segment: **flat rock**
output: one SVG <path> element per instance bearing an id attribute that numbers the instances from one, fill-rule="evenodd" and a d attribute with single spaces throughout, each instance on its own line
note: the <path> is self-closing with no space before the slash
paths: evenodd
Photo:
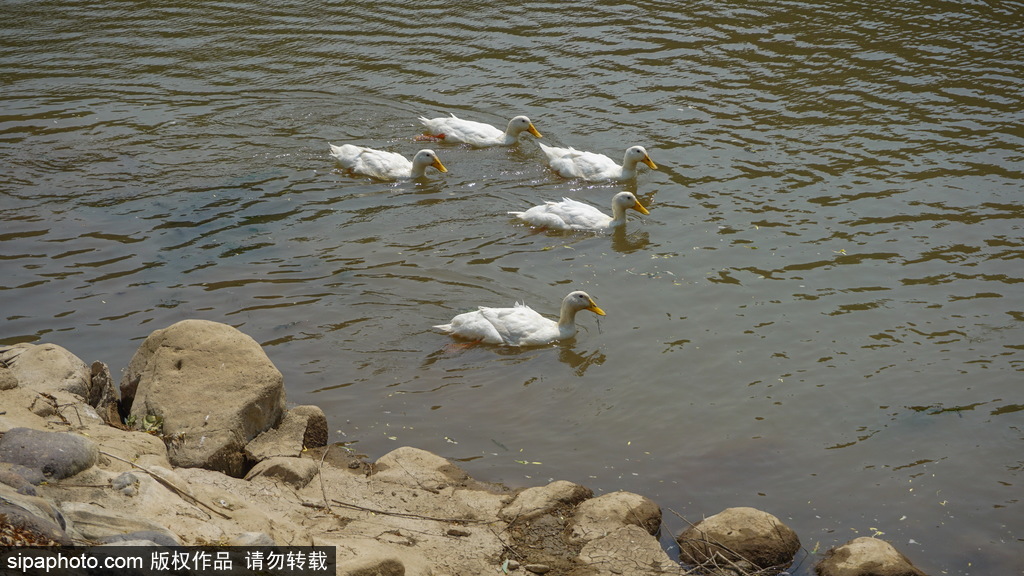
<path id="1" fill-rule="evenodd" d="M 228 546 L 247 546 L 251 547 L 264 546 L 277 546 L 276 542 L 270 535 L 263 532 L 244 532 L 232 537 L 228 542 Z"/>
<path id="2" fill-rule="evenodd" d="M 681 566 L 670 558 L 661 546 L 658 540 L 641 527 L 630 524 L 616 529 L 586 543 L 581 550 L 579 556 L 579 561 L 595 570 L 591 576 L 632 576 L 673 575 L 682 576 L 684 572 Z"/>
<path id="3" fill-rule="evenodd" d="M 97 541 L 102 545 L 117 545 L 132 546 L 132 543 L 141 541 L 148 542 L 153 546 L 165 546 L 169 547 L 180 546 L 181 544 L 176 537 L 165 530 L 143 530 L 132 532 L 119 534 L 115 534 L 102 537 Z"/>
<path id="4" fill-rule="evenodd" d="M 307 485 L 316 475 L 319 468 L 317 462 L 310 459 L 291 457 L 274 457 L 260 462 L 249 471 L 245 477 L 246 480 L 253 480 L 257 478 L 267 478 L 282 482 L 295 488 L 300 489 Z"/>
<path id="5" fill-rule="evenodd" d="M 427 561 L 415 547 L 370 541 L 348 542 L 338 548 L 336 572 L 337 576 L 436 576 Z M 315 543 L 321 545 L 335 545 L 327 542 Z"/>
<path id="6" fill-rule="evenodd" d="M 82 537 L 90 541 L 111 542 L 128 535 L 127 539 L 137 539 L 154 540 L 157 534 L 166 541 L 178 542 L 177 538 L 164 526 L 145 517 L 112 511 L 94 504 L 82 502 L 65 502 L 61 506 L 64 515 Z M 132 535 L 145 534 L 143 538 L 136 538 Z"/>
<path id="7" fill-rule="evenodd" d="M 54 543 L 65 545 L 71 545 L 73 541 L 66 531 L 67 523 L 61 512 L 48 501 L 42 498 L 18 493 L 13 489 L 5 485 L 0 485 L 0 515 L 4 520 L 0 525 L 4 529 L 0 533 L 0 540 L 6 544 L 23 545 L 50 545 Z"/>

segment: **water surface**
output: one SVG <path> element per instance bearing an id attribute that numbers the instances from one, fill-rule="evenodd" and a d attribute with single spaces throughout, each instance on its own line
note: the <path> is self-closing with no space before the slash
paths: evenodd
<path id="1" fill-rule="evenodd" d="M 171 2 L 6 2 L 0 45 L 0 219 L 2 343 L 53 342 L 119 372 L 148 333 L 187 317 L 227 322 L 256 338 L 285 375 L 289 403 L 322 405 L 337 440 L 374 459 L 403 444 L 418 446 L 457 461 L 476 477 L 525 487 L 567 478 L 603 492 L 623 489 L 650 496 L 665 510 L 664 545 L 690 521 L 732 506 L 754 506 L 775 514 L 797 531 L 808 553 L 793 573 L 810 574 L 820 552 L 858 536 L 879 534 L 930 574 L 1024 574 L 1024 525 L 1020 507 L 1024 446 L 1023 153 L 1023 5 L 1018 2 L 745 2 L 643 3 L 461 2 L 458 8 L 409 2 Z M 548 170 L 529 135 L 517 147 L 479 150 L 432 143 L 450 172 L 414 182 L 382 183 L 343 174 L 328 155 L 327 143 L 355 143 L 413 155 L 419 117 L 453 114 L 502 126 L 517 113 L 529 115 L 548 143 L 620 156 L 628 145 L 643 144 L 660 167 L 625 185 L 565 181 Z M 504 306 L 520 300 L 549 315 L 569 290 L 586 289 L 609 315 L 580 315 L 581 333 L 570 342 L 525 351 L 459 346 L 429 328 L 478 305 Z M 505 212 L 567 195 L 605 208 L 620 189 L 633 190 L 651 211 L 614 235 L 539 233 L 513 221 Z"/>

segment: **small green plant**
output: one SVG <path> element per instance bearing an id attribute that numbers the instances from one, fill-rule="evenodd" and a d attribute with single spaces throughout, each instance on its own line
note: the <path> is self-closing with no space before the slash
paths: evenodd
<path id="1" fill-rule="evenodd" d="M 147 414 L 143 419 L 141 429 L 145 432 L 156 435 L 161 435 L 163 427 L 163 418 L 153 414 Z"/>

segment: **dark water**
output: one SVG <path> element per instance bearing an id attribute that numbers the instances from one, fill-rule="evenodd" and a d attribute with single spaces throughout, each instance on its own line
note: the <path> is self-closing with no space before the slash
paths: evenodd
<path id="1" fill-rule="evenodd" d="M 5 2 L 0 54 L 0 291 L 1 343 L 53 342 L 120 371 L 146 334 L 187 317 L 231 323 L 258 340 L 286 377 L 289 401 L 324 406 L 337 439 L 373 459 L 406 443 L 455 459 L 476 477 L 521 486 L 568 478 L 603 492 L 624 489 L 650 496 L 665 509 L 664 544 L 690 521 L 731 506 L 755 506 L 777 515 L 798 532 L 808 553 L 794 572 L 807 575 L 823 550 L 862 535 L 880 535 L 930 574 L 1024 574 L 1024 267 L 1024 61 L 1024 6 L 1021 2 L 841 2 L 548 3 L 262 2 L 171 2 Z M 528 135 L 518 147 L 477 150 L 434 144 L 449 173 L 410 183 L 379 183 L 342 174 L 328 155 L 327 143 L 355 143 L 413 155 L 419 117 L 452 113 L 498 125 L 526 113 L 549 142 L 620 156 L 627 145 L 643 144 L 660 167 L 628 185 L 652 211 L 615 235 L 532 233 L 505 213 L 566 195 L 606 208 L 619 185 L 566 182 L 551 173 Z M 521 299 L 547 314 L 573 288 L 587 289 L 609 316 L 582 315 L 576 340 L 538 349 L 460 348 L 428 328 L 479 304 L 503 306 Z"/>

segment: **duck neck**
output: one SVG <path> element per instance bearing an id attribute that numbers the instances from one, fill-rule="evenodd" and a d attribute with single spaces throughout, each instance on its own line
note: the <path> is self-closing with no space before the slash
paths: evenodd
<path id="1" fill-rule="evenodd" d="M 626 220 L 626 208 L 617 202 L 613 202 L 612 207 L 612 218 L 608 225 L 610 227 L 615 227 L 624 224 Z"/>
<path id="2" fill-rule="evenodd" d="M 624 159 L 622 167 L 622 178 L 631 178 L 636 175 L 638 161 L 631 158 L 627 155 Z"/>
<path id="3" fill-rule="evenodd" d="M 568 302 L 563 302 L 561 307 L 559 320 L 558 323 L 558 328 L 563 337 L 571 336 L 575 334 L 577 330 L 575 323 L 575 318 L 577 311 L 570 306 Z"/>
<path id="4" fill-rule="evenodd" d="M 411 170 L 410 177 L 414 179 L 423 177 L 425 174 L 426 166 L 414 162 Z"/>

